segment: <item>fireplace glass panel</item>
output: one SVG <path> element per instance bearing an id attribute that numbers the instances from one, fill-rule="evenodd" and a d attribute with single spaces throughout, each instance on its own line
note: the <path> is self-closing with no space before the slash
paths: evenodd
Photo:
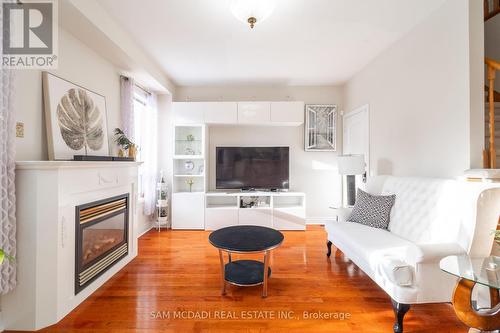
<path id="1" fill-rule="evenodd" d="M 81 257 L 82 266 L 85 266 L 111 249 L 121 243 L 125 241 L 125 211 L 117 215 L 109 217 L 104 220 L 86 227 L 82 231 L 82 259 Z"/>

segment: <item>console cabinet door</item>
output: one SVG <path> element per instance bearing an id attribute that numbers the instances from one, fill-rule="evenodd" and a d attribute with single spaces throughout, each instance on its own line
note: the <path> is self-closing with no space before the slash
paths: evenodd
<path id="1" fill-rule="evenodd" d="M 185 193 L 172 193 L 172 229 L 204 229 L 205 196 L 203 192 L 197 193 L 192 193 L 189 192 Z"/>
<path id="2" fill-rule="evenodd" d="M 293 101 L 291 102 L 271 102 L 271 122 L 278 124 L 294 125 L 298 126 L 304 122 L 304 102 Z"/>
<path id="3" fill-rule="evenodd" d="M 237 124 L 237 102 L 208 102 L 203 104 L 204 116 L 205 123 L 210 124 Z"/>
<path id="4" fill-rule="evenodd" d="M 173 116 L 174 124 L 202 124 L 204 121 L 204 117 L 203 104 L 206 103 L 198 102 L 174 102 L 173 105 Z"/>
<path id="5" fill-rule="evenodd" d="M 271 120 L 271 115 L 270 102 L 238 102 L 238 124 L 259 124 L 263 125 L 266 124 L 270 124 Z"/>
<path id="6" fill-rule="evenodd" d="M 259 226 L 272 227 L 272 223 L 273 219 L 272 214 L 272 208 L 267 209 L 251 208 L 239 208 L 239 225 L 254 225 Z"/>
<path id="7" fill-rule="evenodd" d="M 207 208 L 205 212 L 205 230 L 215 230 L 226 227 L 238 225 L 238 208 L 217 208 L 215 209 Z"/>

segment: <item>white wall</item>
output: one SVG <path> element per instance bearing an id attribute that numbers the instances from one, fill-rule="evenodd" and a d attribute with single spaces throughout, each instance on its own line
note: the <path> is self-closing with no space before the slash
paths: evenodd
<path id="1" fill-rule="evenodd" d="M 290 180 L 291 190 L 305 192 L 307 197 L 307 210 L 306 215 L 310 222 L 319 219 L 331 217 L 334 213 L 328 206 L 339 206 L 341 202 L 341 179 L 337 172 L 336 152 L 304 152 L 304 130 L 303 126 L 296 127 L 232 126 L 211 126 L 209 130 L 210 151 L 209 156 L 209 187 L 212 191 L 215 187 L 215 168 L 213 163 L 216 145 L 281 145 L 290 146 Z M 294 100 L 303 101 L 307 104 L 337 104 L 340 111 L 342 107 L 342 88 L 334 86 L 317 87 L 232 86 L 234 87 L 178 87 L 174 96 L 174 101 L 216 101 L 221 100 L 228 101 L 261 100 L 271 101 Z M 337 139 L 341 148 L 341 127 L 339 123 Z"/>
<path id="2" fill-rule="evenodd" d="M 370 104 L 370 123 L 371 165 L 374 174 L 384 174 L 441 177 L 453 177 L 459 175 L 472 164 L 481 164 L 478 160 L 482 146 L 471 148 L 471 118 L 476 117 L 474 123 L 477 124 L 483 110 L 471 110 L 471 88 L 479 92 L 480 86 L 474 88 L 470 86 L 469 21 L 469 0 L 448 0 L 444 5 L 405 36 L 381 54 L 345 85 L 344 107 L 347 112 L 365 104 Z M 473 137 L 484 137 L 484 133 L 475 132 Z M 484 131 L 484 126 L 478 126 L 478 131 Z"/>
<path id="3" fill-rule="evenodd" d="M 119 72 L 114 66 L 64 30 L 59 29 L 59 68 L 49 72 L 105 96 L 106 100 L 108 135 L 110 139 L 114 127 L 121 127 L 121 120 L 119 108 L 120 98 Z M 45 120 L 43 111 L 41 70 L 17 70 L 15 97 L 17 115 L 16 120 L 25 124 L 25 138 L 16 138 L 16 160 L 48 160 Z M 111 152 L 116 151 L 115 145 L 110 141 Z"/>

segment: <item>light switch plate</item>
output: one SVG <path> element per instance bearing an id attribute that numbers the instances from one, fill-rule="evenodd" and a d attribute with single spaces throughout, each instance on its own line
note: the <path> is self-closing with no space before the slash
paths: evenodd
<path id="1" fill-rule="evenodd" d="M 24 123 L 22 122 L 17 122 L 16 125 L 16 137 L 20 138 L 24 138 Z"/>

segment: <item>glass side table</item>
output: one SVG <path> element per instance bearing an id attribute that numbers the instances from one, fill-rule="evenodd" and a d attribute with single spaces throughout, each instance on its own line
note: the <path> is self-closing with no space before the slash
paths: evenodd
<path id="1" fill-rule="evenodd" d="M 465 254 L 460 256 L 450 256 L 443 258 L 440 262 L 440 269 L 459 278 L 453 294 L 452 301 L 455 313 L 462 322 L 469 327 L 483 331 L 494 331 L 500 329 L 500 298 L 499 294 L 500 286 L 500 257 L 493 256 L 485 258 L 471 258 Z M 483 285 L 489 287 L 490 293 L 491 307 L 488 309 L 476 309 L 473 304 L 471 299 L 473 287 L 477 284 Z"/>

